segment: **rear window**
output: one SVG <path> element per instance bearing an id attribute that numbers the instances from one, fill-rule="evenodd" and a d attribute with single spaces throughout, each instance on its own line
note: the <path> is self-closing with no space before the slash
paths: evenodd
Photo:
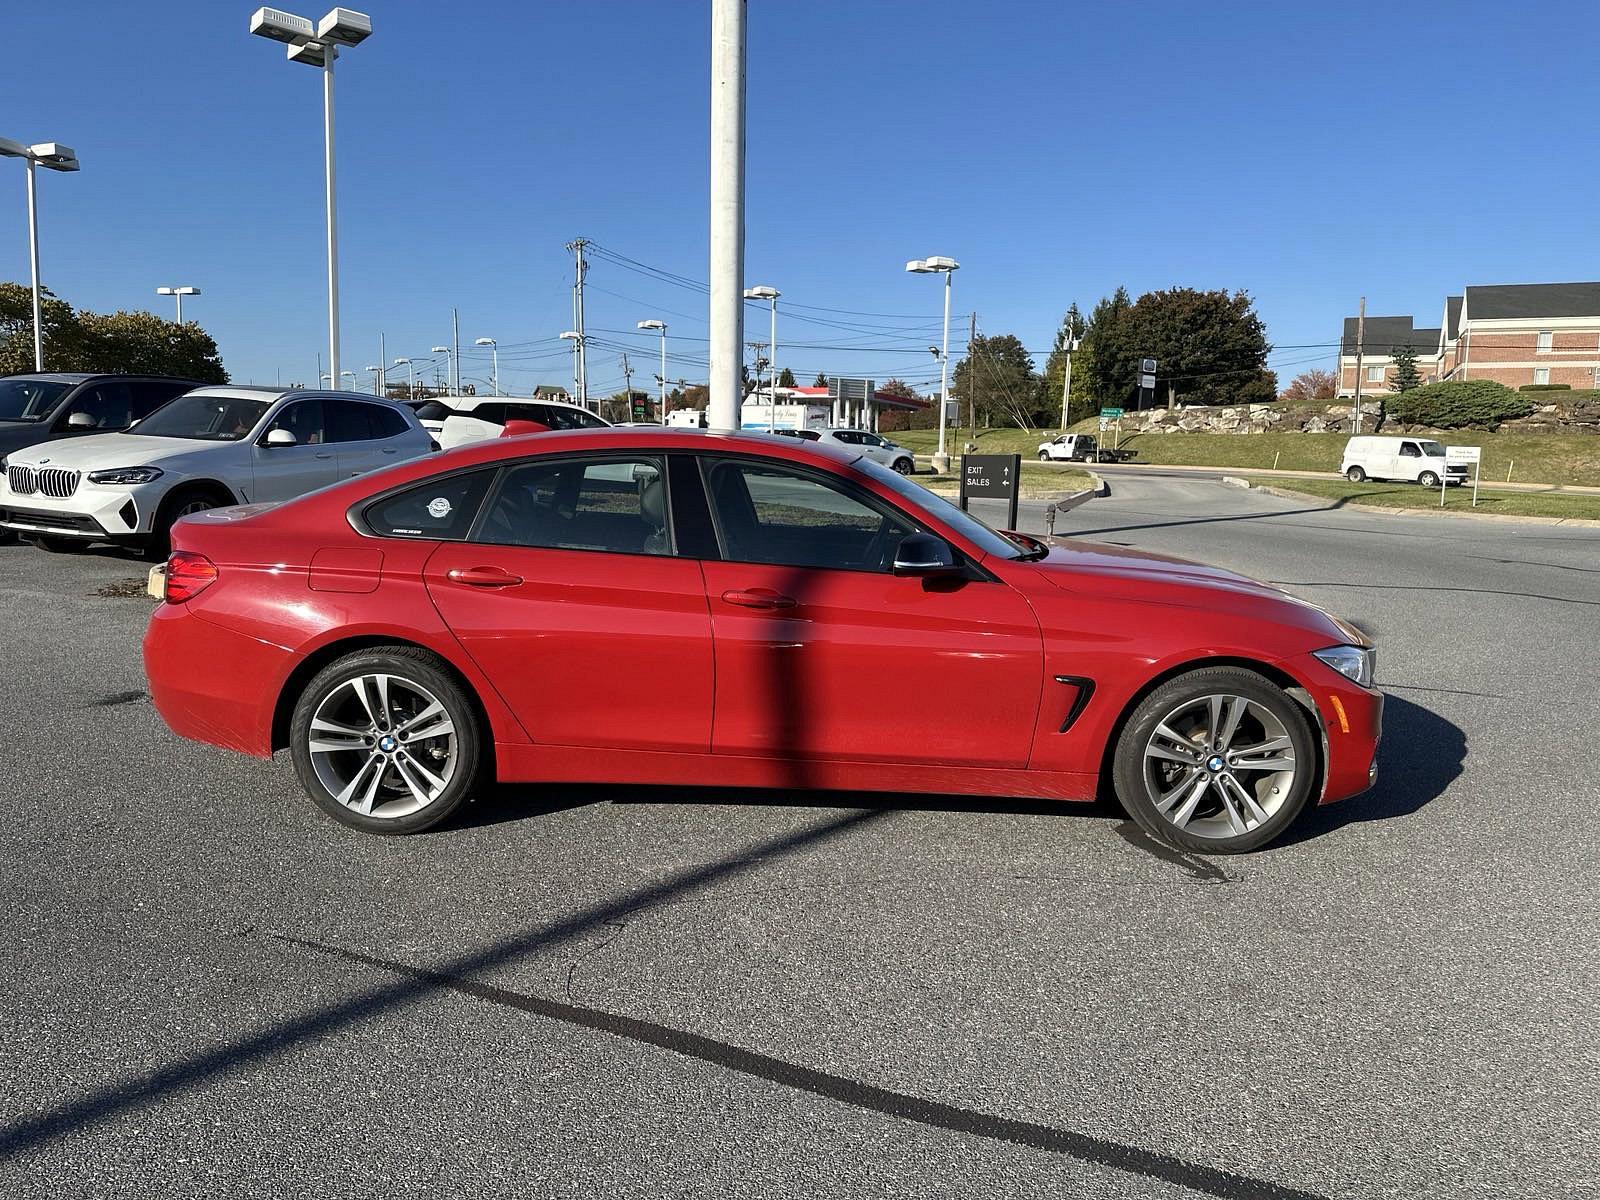
<path id="1" fill-rule="evenodd" d="M 382 536 L 464 541 L 495 473 L 493 468 L 431 479 L 369 505 L 362 515 L 371 531 Z"/>
<path id="2" fill-rule="evenodd" d="M 415 414 L 419 420 L 424 421 L 442 422 L 452 414 L 454 410 L 438 401 L 431 400 L 421 404 L 415 408 Z"/>

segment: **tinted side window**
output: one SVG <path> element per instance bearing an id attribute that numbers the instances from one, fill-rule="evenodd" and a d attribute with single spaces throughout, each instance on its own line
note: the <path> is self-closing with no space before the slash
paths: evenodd
<path id="1" fill-rule="evenodd" d="M 419 420 L 442 422 L 452 414 L 455 410 L 437 401 L 431 400 L 422 404 L 414 410 Z"/>
<path id="2" fill-rule="evenodd" d="M 470 411 L 460 414 L 467 417 L 496 424 L 503 425 L 507 418 L 506 412 L 507 406 L 502 403 L 489 403 L 478 405 Z"/>
<path id="3" fill-rule="evenodd" d="M 819 568 L 880 571 L 890 570 L 897 543 L 914 528 L 904 519 L 872 505 L 843 488 L 812 475 L 765 463 L 721 460 L 711 462 L 706 473 L 710 502 L 718 525 L 724 557 L 737 561 Z"/>
<path id="4" fill-rule="evenodd" d="M 529 418 L 547 425 L 553 430 L 565 430 L 589 428 L 598 423 L 594 418 L 580 410 L 562 407 L 557 405 L 544 404 L 537 406 L 537 414 Z"/>
<path id="5" fill-rule="evenodd" d="M 672 552 L 668 528 L 666 488 L 661 461 L 650 458 L 622 458 L 605 460 L 587 459 L 525 462 L 508 470 L 475 535 L 475 540 L 513 546 L 606 551 L 633 554 L 666 555 Z"/>
<path id="6" fill-rule="evenodd" d="M 376 405 L 368 405 L 367 408 L 375 430 L 374 436 L 378 438 L 389 438 L 407 432 L 411 427 L 402 414 L 394 409 Z"/>
<path id="7" fill-rule="evenodd" d="M 429 480 L 369 505 L 362 515 L 370 529 L 379 535 L 446 540 L 464 540 L 496 472 L 489 469 Z"/>
<path id="8" fill-rule="evenodd" d="M 146 381 L 132 384 L 133 398 L 133 415 L 136 420 L 144 418 L 169 400 L 190 390 L 190 385 L 185 383 Z"/>
<path id="9" fill-rule="evenodd" d="M 127 383 L 117 382 L 98 383 L 79 393 L 62 415 L 63 424 L 76 414 L 86 415 L 94 422 L 90 428 L 102 431 L 114 431 L 124 429 L 134 420 L 132 391 Z"/>
<path id="10" fill-rule="evenodd" d="M 330 400 L 324 401 L 327 441 L 337 443 L 370 440 L 376 435 L 373 422 L 368 415 L 374 411 L 371 406 L 347 401 Z"/>
<path id="11" fill-rule="evenodd" d="M 317 399 L 307 399 L 291 403 L 277 414 L 266 432 L 276 429 L 285 429 L 295 436 L 298 445 L 321 444 L 326 441 L 323 400 Z"/>

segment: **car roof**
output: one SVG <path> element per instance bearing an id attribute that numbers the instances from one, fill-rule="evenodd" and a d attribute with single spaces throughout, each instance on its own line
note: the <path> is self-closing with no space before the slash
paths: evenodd
<path id="1" fill-rule="evenodd" d="M 459 411 L 470 411 L 484 403 L 536 404 L 587 412 L 590 410 L 576 403 L 538 396 L 488 395 L 490 396 L 442 396 L 430 398 Z"/>
<path id="2" fill-rule="evenodd" d="M 72 384 L 77 384 L 96 379 L 119 379 L 152 380 L 198 383 L 181 377 L 156 374 L 132 372 L 27 372 L 0 376 L 5 379 L 29 379 Z"/>
<path id="3" fill-rule="evenodd" d="M 835 468 L 859 461 L 863 456 L 853 449 L 791 438 L 775 438 L 765 431 L 733 432 L 676 427 L 633 428 L 614 427 L 542 432 L 475 442 L 428 457 L 428 461 L 441 468 L 459 468 L 537 454 L 611 450 L 720 452 L 815 463 Z"/>
<path id="4" fill-rule="evenodd" d="M 310 396 L 360 401 L 398 409 L 406 407 L 399 402 L 367 393 L 264 385 L 209 385 L 192 389 L 191 394 L 213 395 L 230 398 L 273 400 L 279 398 Z"/>

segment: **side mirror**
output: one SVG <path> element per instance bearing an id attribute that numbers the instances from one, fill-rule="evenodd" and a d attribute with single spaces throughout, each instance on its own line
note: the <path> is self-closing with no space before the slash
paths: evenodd
<path id="1" fill-rule="evenodd" d="M 69 429 L 97 429 L 98 423 L 90 413 L 80 411 L 69 415 L 65 425 Z"/>
<path id="2" fill-rule="evenodd" d="M 270 448 L 292 447 L 297 444 L 297 440 L 291 431 L 281 428 L 274 428 L 267 433 L 263 443 L 265 447 Z"/>
<path id="3" fill-rule="evenodd" d="M 961 570 L 953 550 L 944 540 L 928 533 L 912 533 L 903 538 L 896 550 L 892 573 L 902 576 L 927 577 L 954 574 Z"/>

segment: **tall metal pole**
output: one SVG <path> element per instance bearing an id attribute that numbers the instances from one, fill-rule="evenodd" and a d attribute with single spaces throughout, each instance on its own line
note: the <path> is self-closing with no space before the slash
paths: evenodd
<path id="1" fill-rule="evenodd" d="M 777 375 L 776 311 L 777 296 L 770 299 L 770 341 L 769 370 L 769 427 L 775 430 L 775 416 Z"/>
<path id="2" fill-rule="evenodd" d="M 658 407 L 661 421 L 665 425 L 667 412 L 666 365 L 666 342 L 667 326 L 663 322 L 660 332 L 660 376 L 659 399 Z"/>
<path id="3" fill-rule="evenodd" d="M 1363 295 L 1360 300 L 1358 326 L 1353 417 L 1352 433 L 1359 436 L 1361 428 L 1361 400 L 1364 348 L 1364 321 L 1365 299 Z"/>
<path id="4" fill-rule="evenodd" d="M 496 397 L 501 394 L 498 381 L 498 350 L 496 345 L 492 349 L 492 389 Z"/>
<path id="5" fill-rule="evenodd" d="M 625 381 L 625 399 L 626 419 L 632 421 L 632 404 L 631 381 L 632 370 L 626 352 L 621 354 L 621 366 Z"/>
<path id="6" fill-rule="evenodd" d="M 340 345 L 335 181 L 334 67 L 337 51 L 331 44 L 327 47 L 324 71 L 325 181 L 327 222 L 327 254 L 329 333 L 329 370 L 336 384 L 340 377 Z"/>
<path id="7" fill-rule="evenodd" d="M 941 354 L 941 394 L 939 418 L 937 451 L 934 457 L 934 466 L 937 473 L 944 474 L 949 470 L 950 459 L 946 449 L 946 429 L 949 394 L 948 385 L 948 354 L 950 314 L 953 271 L 947 270 L 944 300 L 943 339 Z"/>
<path id="8" fill-rule="evenodd" d="M 1067 341 L 1065 349 L 1066 353 L 1062 399 L 1062 420 L 1061 428 L 1064 433 L 1068 428 L 1069 404 L 1072 363 L 1073 341 L 1073 328 L 1069 325 Z"/>
<path id="9" fill-rule="evenodd" d="M 583 408 L 588 408 L 586 362 L 586 343 L 584 317 L 584 287 L 586 268 L 584 253 L 587 241 L 580 237 L 566 247 L 575 251 L 574 311 L 577 337 L 575 341 L 575 381 L 578 392 L 578 402 Z"/>
<path id="10" fill-rule="evenodd" d="M 453 332 L 453 353 L 451 361 L 452 373 L 451 387 L 453 395 L 460 395 L 459 356 L 460 358 L 459 325 L 458 309 L 452 308 Z"/>
<path id="11" fill-rule="evenodd" d="M 35 162 L 31 154 L 26 160 L 31 275 L 32 289 L 32 313 L 34 344 L 35 370 L 43 372 L 42 333 L 42 310 L 38 242 L 36 202 L 36 177 Z"/>
<path id="12" fill-rule="evenodd" d="M 712 429 L 738 430 L 740 421 L 743 316 L 746 79 L 745 74 L 747 0 L 712 0 L 711 43 L 709 269 L 710 296 L 709 389 L 708 420 Z"/>
<path id="13" fill-rule="evenodd" d="M 178 291 L 175 295 L 177 307 L 177 324 L 183 324 L 182 305 L 182 293 Z"/>
<path id="14" fill-rule="evenodd" d="M 387 397 L 387 384 L 386 377 L 388 361 L 386 356 L 385 335 L 380 331 L 380 355 L 378 360 L 380 369 L 379 380 L 381 390 L 380 394 Z"/>

